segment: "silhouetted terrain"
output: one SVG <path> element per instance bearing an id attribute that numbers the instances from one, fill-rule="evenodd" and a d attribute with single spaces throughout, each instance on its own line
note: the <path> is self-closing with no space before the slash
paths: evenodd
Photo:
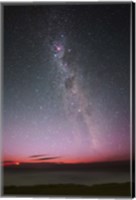
<path id="1" fill-rule="evenodd" d="M 125 171 L 130 172 L 130 161 L 115 161 L 111 162 L 107 162 L 89 163 L 76 163 L 72 164 L 64 163 L 52 163 L 48 162 L 38 163 L 21 163 L 19 166 L 13 165 L 8 166 L 4 167 L 4 171 L 30 171 L 28 170 L 33 171 L 37 170 L 42 171 L 40 170 L 47 171 L 75 171 L 80 170 L 78 171 L 85 170 L 90 171 L 94 170 L 101 171 L 119 171 L 117 172 L 122 171 L 120 172 Z"/>
<path id="2" fill-rule="evenodd" d="M 45 185 L 25 186 L 10 186 L 4 187 L 4 195 L 10 195 L 8 196 L 18 195 L 22 196 L 29 195 L 33 196 L 36 195 L 42 195 L 53 196 L 51 195 L 57 196 L 55 195 L 62 196 L 126 196 L 130 197 L 130 183 L 128 182 L 126 183 L 115 183 L 105 184 L 90 186 L 79 185 L 71 184 L 63 184 Z"/>
<path id="3" fill-rule="evenodd" d="M 114 162 L 92 163 L 79 163 L 75 164 L 55 163 L 26 163 L 22 164 L 22 163 L 18 166 L 15 165 L 4 167 L 3 176 L 3 185 L 6 186 L 24 186 L 45 185 L 56 184 L 54 185 L 63 184 L 67 184 L 84 185 L 91 186 L 96 184 L 117 183 L 121 183 L 130 182 L 130 164 L 127 160 L 122 162 Z"/>
<path id="4" fill-rule="evenodd" d="M 25 163 L 18 166 L 14 165 L 12 166 L 4 167 L 3 179 L 4 189 L 4 194 L 9 195 L 32 195 L 30 196 L 37 195 L 59 195 L 66 196 L 64 195 L 75 196 L 130 196 L 130 165 L 129 161 L 119 161 L 117 162 L 90 163 L 64 164 L 66 163 Z"/>

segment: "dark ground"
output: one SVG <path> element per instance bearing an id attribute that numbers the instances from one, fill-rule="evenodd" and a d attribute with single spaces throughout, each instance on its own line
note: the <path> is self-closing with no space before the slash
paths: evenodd
<path id="1" fill-rule="evenodd" d="M 122 196 L 129 197 L 131 196 L 130 187 L 130 183 L 128 182 L 126 183 L 115 183 L 105 184 L 90 186 L 81 185 L 69 184 L 44 185 L 26 186 L 5 186 L 4 189 L 3 195 L 7 195 L 12 196 L 16 195 L 19 196 L 27 196 L 31 195 L 32 196 L 36 195 L 53 196 L 97 196 Z"/>

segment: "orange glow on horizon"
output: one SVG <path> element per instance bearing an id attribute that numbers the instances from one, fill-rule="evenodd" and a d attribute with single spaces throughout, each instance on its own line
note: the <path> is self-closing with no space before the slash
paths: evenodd
<path id="1" fill-rule="evenodd" d="M 79 158 L 71 157 L 67 157 L 54 159 L 48 160 L 43 160 L 41 161 L 37 159 L 32 159 L 28 157 L 22 157 L 16 156 L 18 157 L 13 157 L 9 156 L 5 157 L 2 163 L 2 165 L 6 167 L 7 166 L 15 165 L 17 166 L 25 164 L 39 164 L 46 163 L 63 164 L 70 164 L 87 163 L 91 163 L 102 162 L 113 161 L 122 160 L 126 160 L 126 157 L 121 157 L 123 158 L 119 157 L 111 157 L 109 160 L 109 157 L 104 156 L 100 156 L 101 155 L 97 156 L 93 156 L 89 157 L 89 156 Z"/>
<path id="2" fill-rule="evenodd" d="M 20 165 L 20 163 L 18 162 L 16 162 L 15 165 Z"/>

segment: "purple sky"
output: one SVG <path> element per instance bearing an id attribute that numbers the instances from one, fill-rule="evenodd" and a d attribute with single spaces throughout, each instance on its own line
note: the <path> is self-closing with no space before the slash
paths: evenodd
<path id="1" fill-rule="evenodd" d="M 130 69 L 129 64 L 129 31 L 130 4 L 121 5 L 104 5 L 102 8 L 100 5 L 80 6 L 41 6 L 33 7 L 21 6 L 17 7 L 13 6 L 5 6 L 4 11 L 4 90 L 3 115 L 3 152 L 4 160 L 10 160 L 22 162 L 33 162 L 33 156 L 37 155 L 41 155 L 45 162 L 92 162 L 129 159 L 130 140 L 129 97 L 129 90 L 130 84 L 129 73 Z"/>

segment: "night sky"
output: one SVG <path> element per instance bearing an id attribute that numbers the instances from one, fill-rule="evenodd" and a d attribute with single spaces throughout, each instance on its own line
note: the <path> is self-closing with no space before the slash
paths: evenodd
<path id="1" fill-rule="evenodd" d="M 130 137 L 130 107 L 130 94 L 130 27 L 130 3 L 124 4 L 100 4 L 78 5 L 59 5 L 4 6 L 4 51 L 3 84 L 3 158 L 5 161 L 26 162 L 63 162 L 67 163 L 82 162 L 97 162 L 102 161 L 125 160 L 129 159 Z"/>

